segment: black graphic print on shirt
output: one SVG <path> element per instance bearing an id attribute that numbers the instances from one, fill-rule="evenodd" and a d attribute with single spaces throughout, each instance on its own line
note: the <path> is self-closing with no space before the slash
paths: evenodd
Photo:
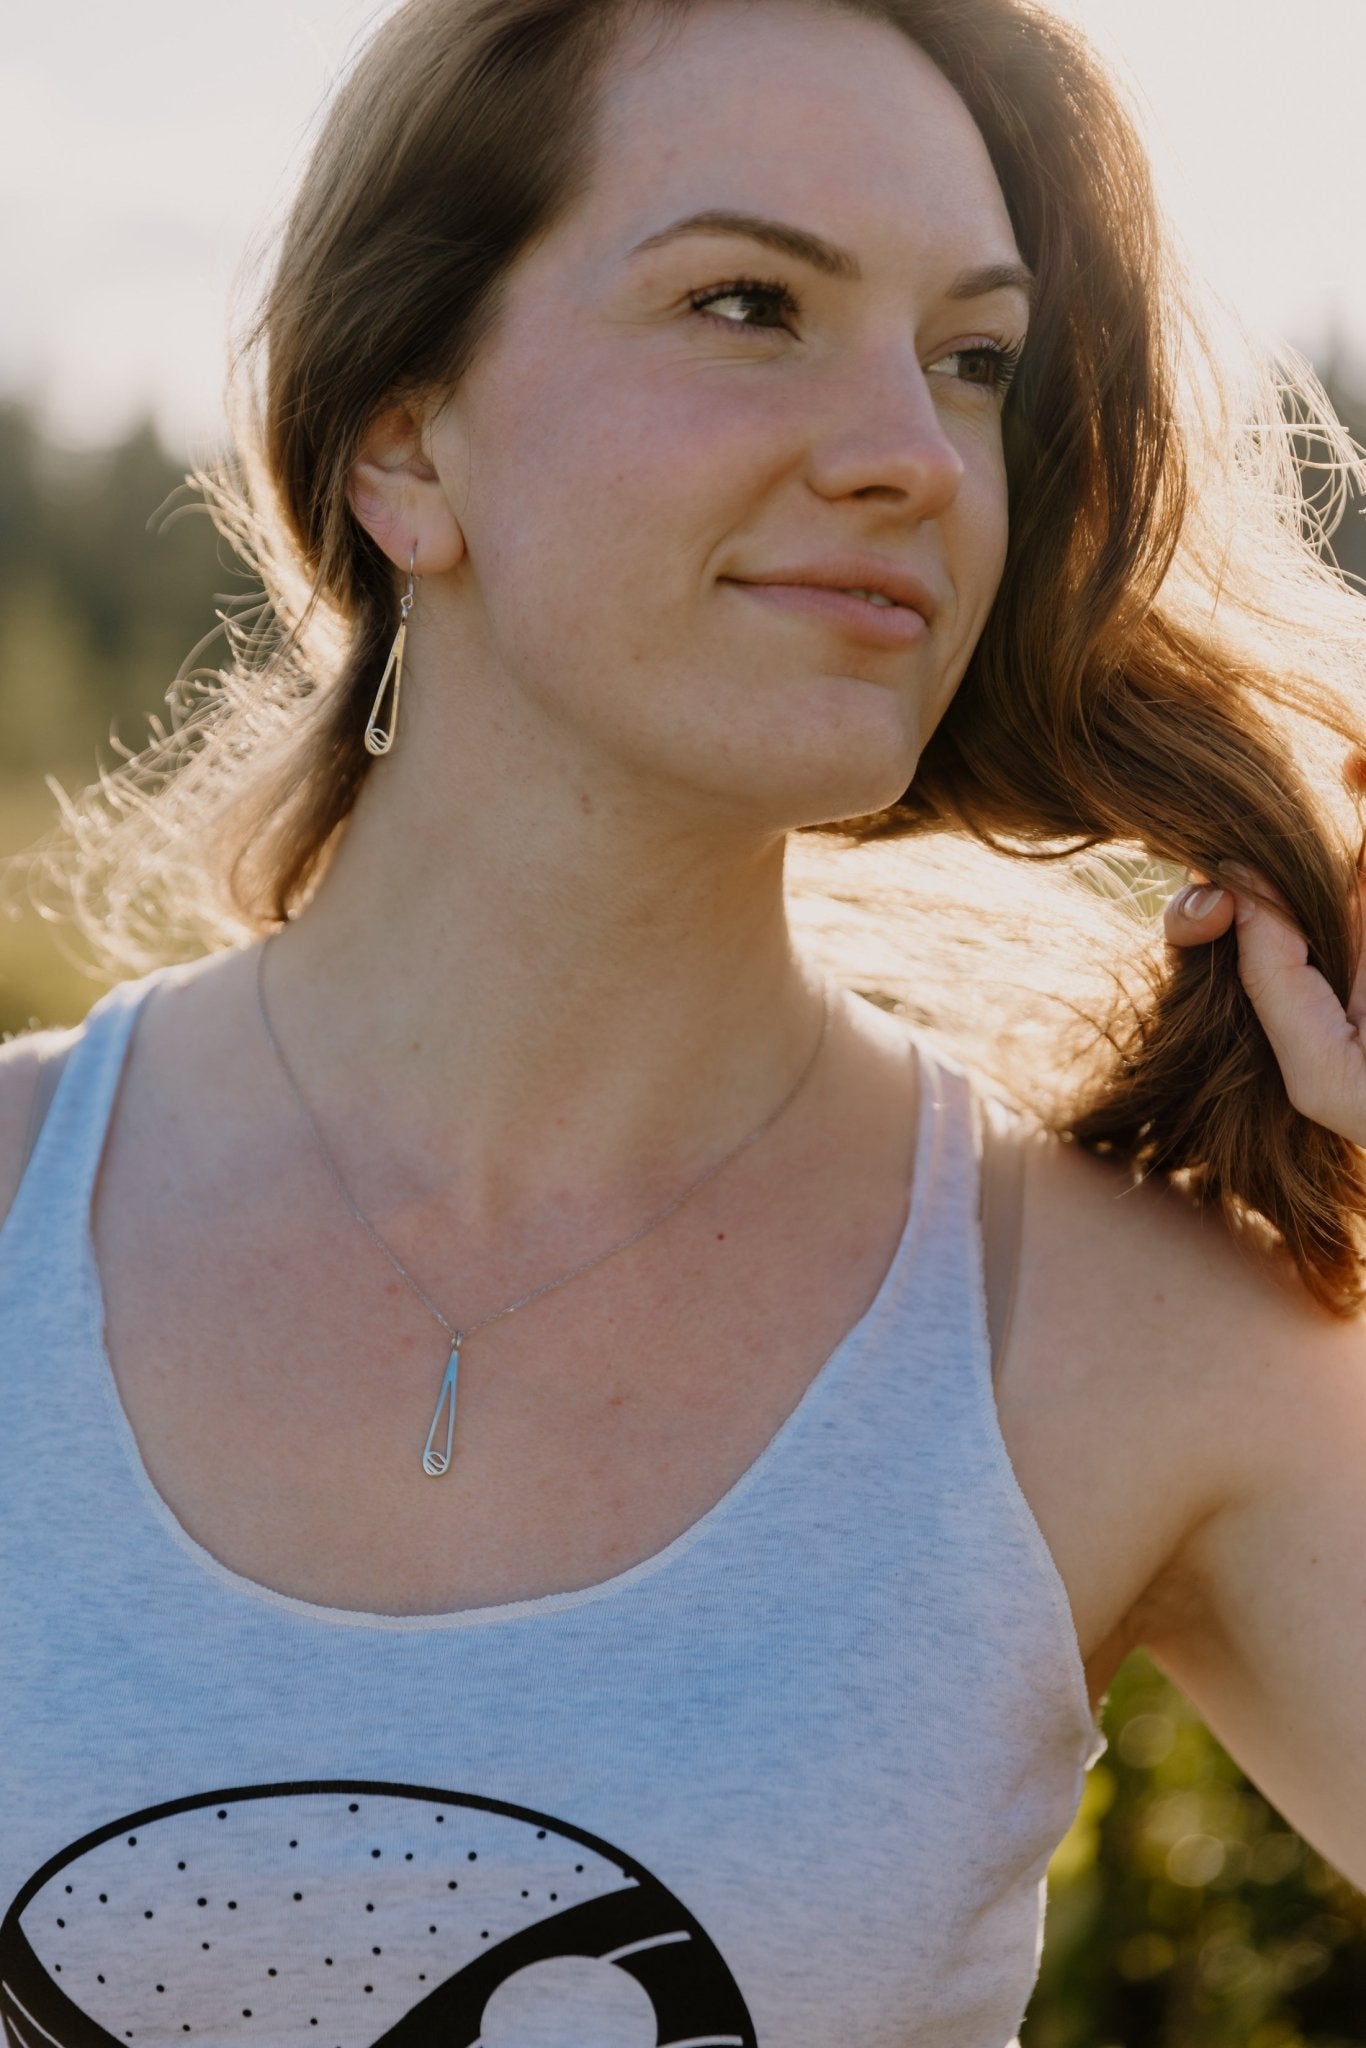
<path id="1" fill-rule="evenodd" d="M 0 2018 L 8 2048 L 164 2048 L 171 2042 L 256 2043 L 263 2048 L 589 2048 L 756 2048 L 755 2030 L 735 1981 L 702 1925 L 649 1872 L 604 1841 L 536 1812 L 471 1795 L 377 1782 L 324 1781 L 235 1788 L 148 1808 L 91 1833 L 49 1861 L 22 1887 L 0 1926 Z"/>

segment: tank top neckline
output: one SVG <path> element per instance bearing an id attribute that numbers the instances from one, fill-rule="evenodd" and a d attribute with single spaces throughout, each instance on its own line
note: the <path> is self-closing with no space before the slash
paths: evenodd
<path id="1" fill-rule="evenodd" d="M 868 1306 L 834 1346 L 760 1452 L 715 1502 L 666 1545 L 624 1570 L 589 1585 L 513 1601 L 433 1613 L 391 1614 L 322 1604 L 282 1592 L 227 1566 L 188 1532 L 152 1480 L 118 1389 L 107 1345 L 104 1294 L 93 1235 L 93 1198 L 131 1041 L 143 1006 L 162 980 L 177 969 L 155 970 L 137 982 L 120 984 L 96 1005 L 59 1085 L 60 1096 L 82 1051 L 90 1052 L 89 1029 L 118 1034 L 109 1051 L 114 1070 L 106 1088 L 102 1126 L 93 1136 L 78 1190 L 78 1291 L 87 1359 L 100 1385 L 114 1431 L 145 1506 L 180 1552 L 232 1594 L 325 1625 L 417 1634 L 531 1621 L 620 1596 L 677 1562 L 700 1542 L 717 1535 L 722 1525 L 768 1474 L 817 1409 L 829 1401 L 857 1357 L 902 1296 L 919 1238 L 942 1113 L 941 1063 L 914 1032 L 906 1035 L 917 1069 L 916 1130 L 905 1221 L 889 1263 Z"/>

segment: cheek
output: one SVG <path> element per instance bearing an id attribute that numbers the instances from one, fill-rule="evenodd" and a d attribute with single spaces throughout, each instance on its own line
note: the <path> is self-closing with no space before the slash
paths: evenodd
<path id="1" fill-rule="evenodd" d="M 529 362 L 489 392 L 471 448 L 467 536 L 490 602 L 499 602 L 495 590 L 535 589 L 555 612 L 561 630 L 638 633 L 694 597 L 714 566 L 718 550 L 765 487 L 762 453 L 773 431 L 703 378 L 659 375 L 634 384 L 597 364 L 567 375 L 565 365 Z"/>
<path id="2" fill-rule="evenodd" d="M 735 375 L 735 365 L 700 362 L 694 347 L 674 347 L 649 334 L 586 334 L 572 327 L 550 345 L 524 345 L 504 353 L 475 397 L 479 436 L 488 453 L 540 475 L 558 491 L 575 491 L 586 504 L 601 506 L 673 498 L 750 473 L 757 451 L 777 438 L 787 439 L 793 426 L 793 402 Z"/>
<path id="3" fill-rule="evenodd" d="M 956 591 L 960 634 L 970 643 L 963 652 L 965 661 L 987 618 L 999 588 L 1007 556 L 1009 537 L 1009 494 L 1004 460 L 998 444 L 979 446 L 971 452 L 958 498 L 946 527 L 945 537 L 950 569 Z"/>
<path id="4" fill-rule="evenodd" d="M 998 583 L 1005 559 L 1009 526 L 1009 488 L 1000 421 L 986 425 L 965 451 L 966 465 L 961 501 L 976 530 L 983 574 Z"/>

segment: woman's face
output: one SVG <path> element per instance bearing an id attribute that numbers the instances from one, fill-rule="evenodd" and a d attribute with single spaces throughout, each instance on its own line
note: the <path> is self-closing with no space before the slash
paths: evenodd
<path id="1" fill-rule="evenodd" d="M 438 601 L 467 661 L 550 731 L 576 777 L 609 768 L 671 806 L 675 799 L 777 827 L 868 813 L 900 796 L 970 657 L 998 588 L 1008 533 L 1000 352 L 1023 342 L 1029 306 L 1023 286 L 979 273 L 1022 268 L 1006 207 L 981 136 L 953 90 L 920 50 L 885 24 L 788 0 L 709 0 L 671 27 L 633 30 L 608 69 L 594 174 L 583 198 L 510 268 L 498 319 L 452 400 L 429 426 L 429 452 L 467 549 Z M 895 609 L 811 587 L 872 585 L 907 578 Z"/>

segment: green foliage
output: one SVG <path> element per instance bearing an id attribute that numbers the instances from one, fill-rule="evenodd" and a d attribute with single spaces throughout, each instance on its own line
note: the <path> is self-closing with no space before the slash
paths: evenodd
<path id="1" fill-rule="evenodd" d="M 1366 1901 L 1296 1835 L 1252 1786 L 1149 1659 L 1132 1656 L 1114 1681 L 1103 1719 L 1110 1748 L 1091 1773 L 1077 1821 L 1052 1862 L 1044 1963 L 1021 2048 L 1359 2048 L 1366 2025 Z"/>
<path id="2" fill-rule="evenodd" d="M 0 406 L 0 741 L 5 779 L 69 769 L 89 777 L 112 732 L 135 749 L 146 741 L 148 717 L 164 712 L 167 690 L 196 645 L 215 632 L 217 606 L 245 587 L 243 572 L 213 528 L 206 511 L 185 489 L 185 470 L 162 449 L 151 425 L 143 425 L 110 450 L 76 455 L 46 443 L 23 408 Z M 221 639 L 200 658 L 223 659 Z"/>
<path id="3" fill-rule="evenodd" d="M 0 405 L 0 860 L 29 846 L 55 823 L 55 806 L 42 778 L 53 775 L 70 790 L 92 782 L 100 766 L 117 766 L 120 745 L 135 751 L 148 741 L 150 719 L 167 720 L 167 692 L 189 657 L 210 668 L 226 659 L 223 639 L 216 632 L 216 612 L 250 587 L 239 564 L 185 488 L 184 469 L 162 449 L 151 426 L 140 427 L 112 449 L 77 455 L 51 447 L 23 408 Z M 30 914 L 0 920 L 0 1033 L 78 1019 L 100 988 L 73 967 L 52 927 Z"/>

